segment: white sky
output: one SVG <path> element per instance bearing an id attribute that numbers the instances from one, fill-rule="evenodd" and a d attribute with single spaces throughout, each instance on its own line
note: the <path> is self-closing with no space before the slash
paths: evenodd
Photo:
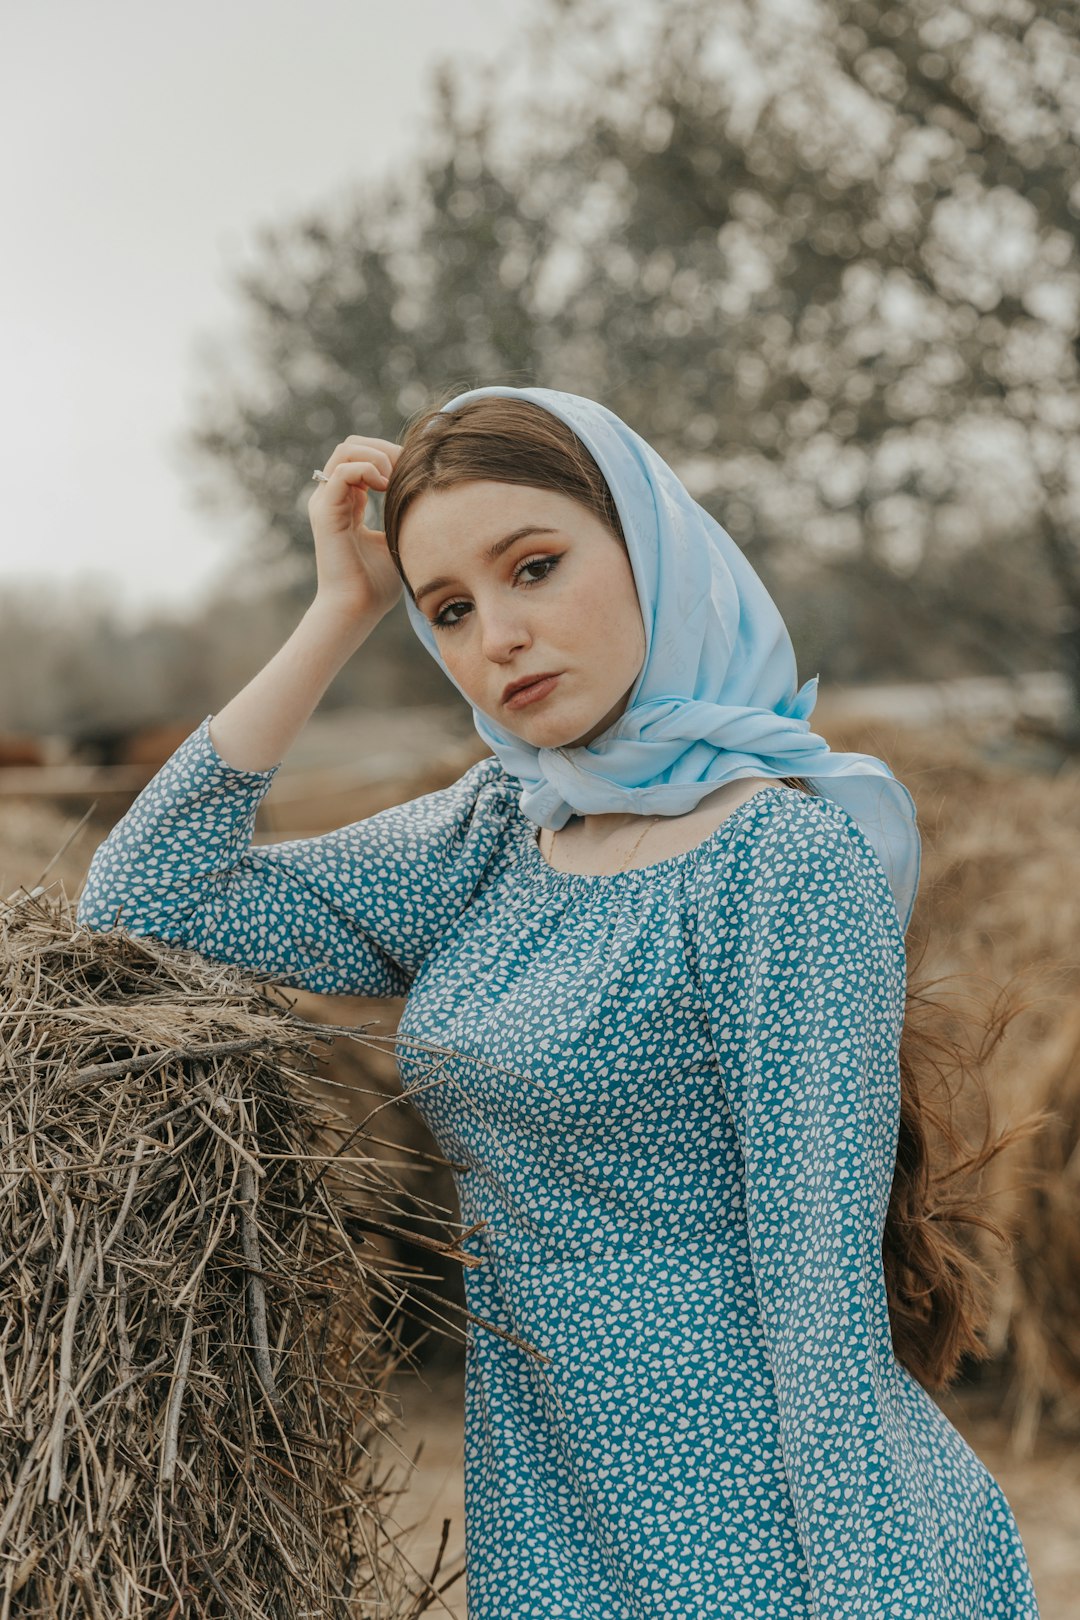
<path id="1" fill-rule="evenodd" d="M 519 39 L 533 8 L 517 0 L 191 0 L 167 7 L 138 0 L 42 0 L 34 6 L 7 7 L 0 28 L 0 210 L 5 235 L 0 261 L 0 594 L 14 583 L 41 591 L 107 591 L 129 619 L 153 605 L 191 606 L 230 561 L 236 531 L 194 509 L 174 448 L 197 395 L 196 338 L 235 332 L 239 303 L 229 292 L 227 271 L 247 258 L 257 225 L 281 222 L 386 172 L 416 146 L 436 61 L 488 61 Z"/>

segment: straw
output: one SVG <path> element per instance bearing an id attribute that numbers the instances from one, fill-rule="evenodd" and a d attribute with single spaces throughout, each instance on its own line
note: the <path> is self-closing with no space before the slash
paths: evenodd
<path id="1" fill-rule="evenodd" d="M 310 1086 L 316 1045 L 357 1029 L 306 1022 L 259 978 L 149 937 L 81 929 L 62 887 L 0 902 L 0 1437 L 0 1618 L 200 1616 L 293 1620 L 338 1616 L 409 1620 L 433 1606 L 456 1578 L 416 1572 L 390 1513 L 398 1488 L 380 1460 L 393 1436 L 385 1388 L 406 1355 L 394 1329 L 402 1313 L 435 1300 L 437 1330 L 448 1307 L 386 1240 L 475 1265 L 444 1211 L 428 1210 L 431 1234 L 403 1228 L 401 1191 L 386 1164 L 364 1149 L 364 1133 Z"/>

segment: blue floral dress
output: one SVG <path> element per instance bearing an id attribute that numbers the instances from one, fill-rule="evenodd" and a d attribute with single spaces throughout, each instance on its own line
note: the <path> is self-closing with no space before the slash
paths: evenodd
<path id="1" fill-rule="evenodd" d="M 466 1353 L 466 1574 L 470 1620 L 1028 1620 L 1039 1612 L 1016 1521 L 999 1484 L 893 1352 L 880 1248 L 896 1155 L 906 950 L 887 879 L 859 826 L 835 802 L 776 784 L 759 790 L 690 852 L 611 876 L 560 873 L 547 864 L 517 803 L 519 784 L 488 756 L 450 786 L 316 838 L 252 846 L 255 813 L 278 768 L 247 772 L 224 763 L 209 740 L 208 716 L 161 769 L 95 854 L 77 910 L 94 930 L 119 924 L 318 992 L 407 997 L 396 1044 L 402 1080 L 455 1171 L 462 1220 L 487 1223 L 467 1241 L 483 1264 L 464 1273 L 470 1307 L 541 1354 L 473 1325 Z"/>

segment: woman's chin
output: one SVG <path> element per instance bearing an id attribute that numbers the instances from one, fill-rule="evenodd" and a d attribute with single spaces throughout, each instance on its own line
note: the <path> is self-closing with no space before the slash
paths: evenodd
<path id="1" fill-rule="evenodd" d="M 528 716 L 524 711 L 516 716 L 505 710 L 496 719 L 499 726 L 534 748 L 548 750 L 581 748 L 587 746 L 606 733 L 620 716 L 611 714 L 591 722 L 567 724 L 561 722 L 553 715 Z"/>
<path id="2" fill-rule="evenodd" d="M 520 736 L 521 740 L 536 748 L 551 751 L 559 749 L 568 749 L 584 746 L 584 739 L 588 734 L 568 733 L 564 730 L 550 727 L 540 728 L 529 728 L 521 727 L 518 731 L 515 727 L 515 733 Z"/>

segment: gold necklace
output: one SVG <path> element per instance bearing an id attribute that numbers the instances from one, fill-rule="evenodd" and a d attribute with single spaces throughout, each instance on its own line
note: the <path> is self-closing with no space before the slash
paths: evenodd
<path id="1" fill-rule="evenodd" d="M 659 815 L 654 815 L 649 817 L 646 825 L 630 850 L 624 861 L 620 865 L 617 870 L 621 871 L 625 869 L 631 856 L 637 849 L 651 825 L 660 819 Z"/>
<path id="2" fill-rule="evenodd" d="M 661 819 L 660 814 L 654 814 L 648 818 L 644 827 L 622 861 L 615 870 L 619 872 L 625 870 L 630 857 L 634 854 L 652 824 Z M 553 829 L 549 846 L 549 855 L 552 853 L 556 831 Z"/>

